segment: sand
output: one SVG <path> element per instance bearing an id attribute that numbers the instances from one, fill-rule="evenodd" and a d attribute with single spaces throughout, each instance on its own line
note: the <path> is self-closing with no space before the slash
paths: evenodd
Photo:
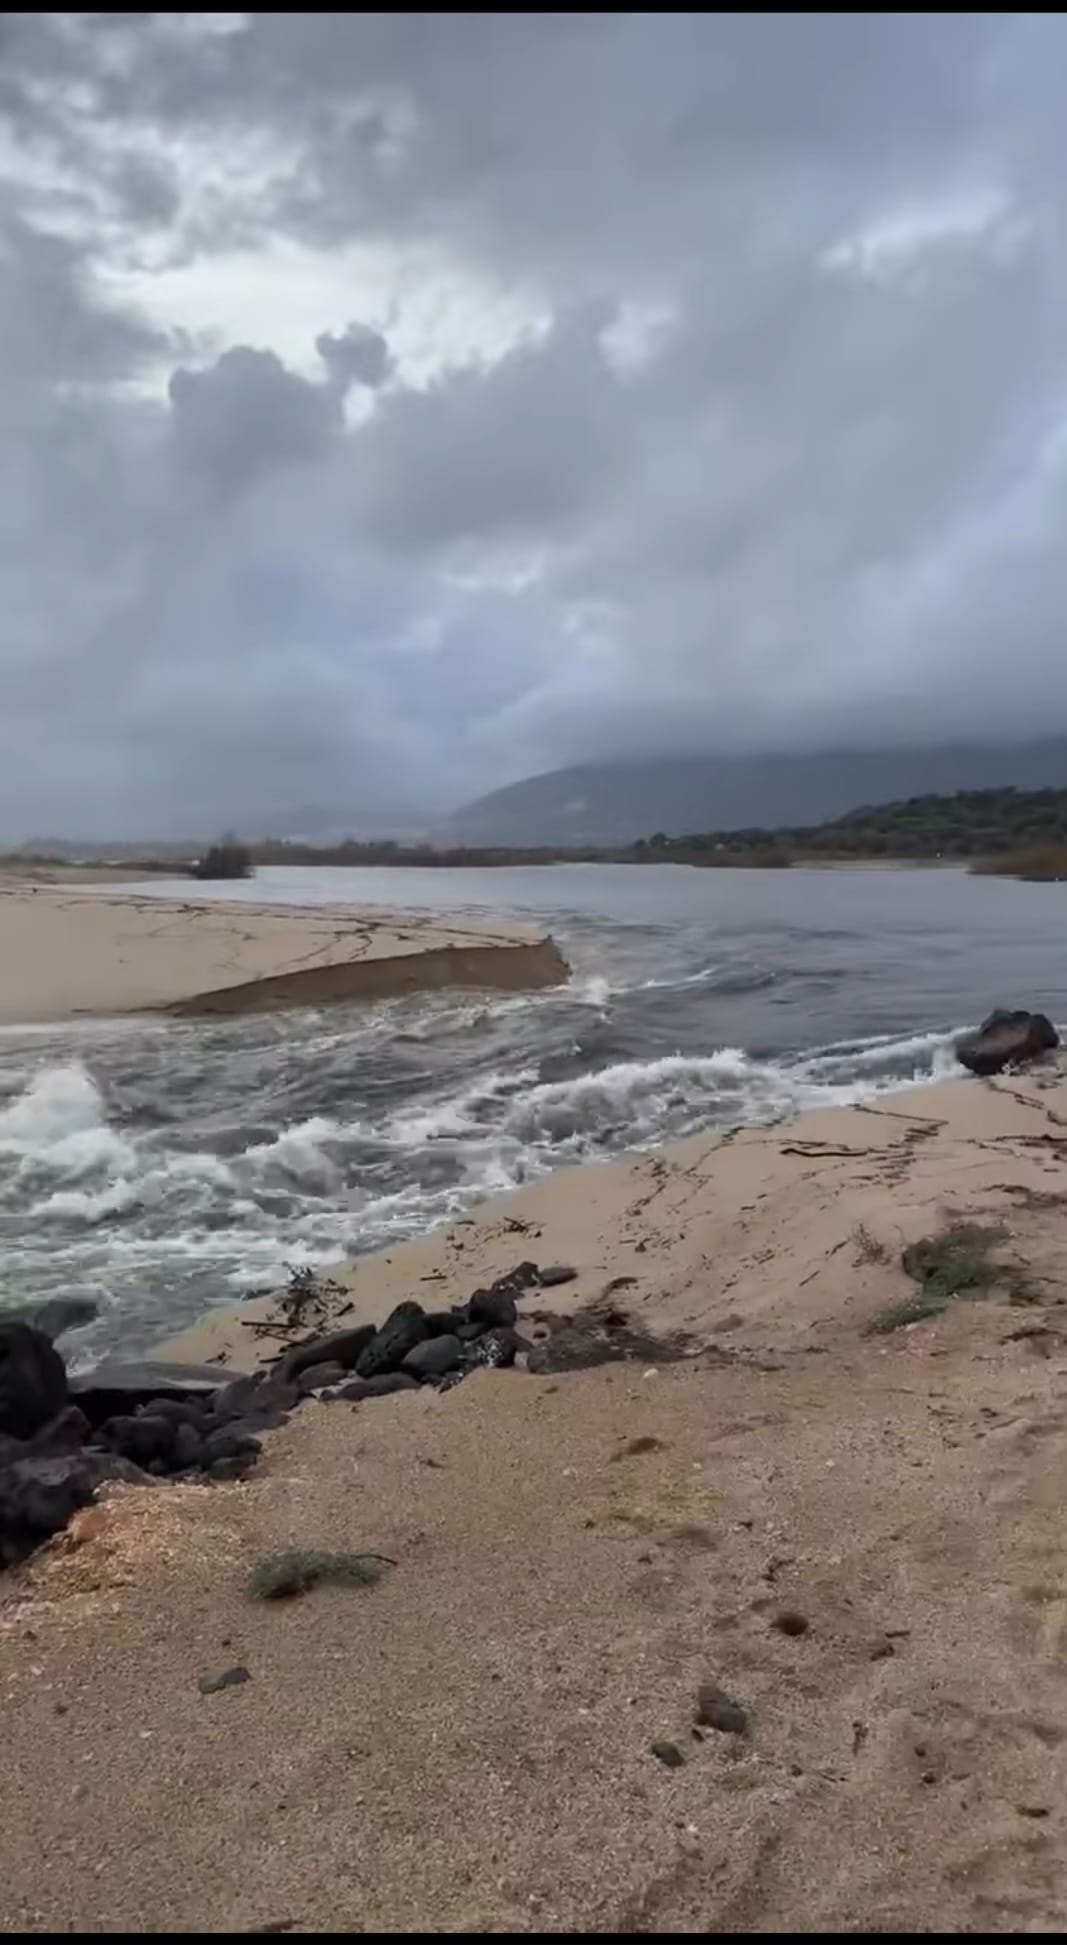
<path id="1" fill-rule="evenodd" d="M 560 982 L 568 970 L 553 941 L 530 928 L 500 920 L 354 910 L 330 906 L 295 907 L 208 899 L 117 895 L 0 879 L 0 1024 L 24 1024 L 150 1010 L 216 1016 L 359 998 L 372 999 L 448 986 L 497 987 L 522 991 Z"/>
<path id="2" fill-rule="evenodd" d="M 302 1408 L 244 1485 L 115 1490 L 102 1510 L 8 1581 L 0 1606 L 6 1929 L 38 1931 L 732 1932 L 1059 1931 L 1067 1914 L 1067 1333 L 1065 1329 L 1067 1080 L 960 1082 L 554 1179 L 439 1236 L 358 1265 L 335 1303 L 378 1314 L 400 1293 L 441 1305 L 522 1258 L 571 1260 L 577 1281 L 521 1308 L 623 1304 L 645 1328 L 687 1328 L 696 1354 L 680 1366 L 624 1365 L 564 1377 L 483 1371 L 451 1392 Z M 869 1326 L 915 1290 L 899 1263 L 903 1245 L 958 1218 L 1001 1223 L 1002 1281 L 979 1302 L 957 1297 L 940 1316 L 879 1336 Z M 263 1551 L 290 1543 L 375 1549 L 398 1563 L 373 1590 L 323 1589 L 288 1605 L 250 1602 L 245 1578 Z M 694 1733 L 695 1691 L 712 1681 L 746 1708 L 749 1734 Z M 196 1345 L 247 1362 L 253 1333 L 219 1316 Z M 245 1686 L 203 1696 L 198 1677 L 238 1662 L 250 1671 Z M 666 1769 L 651 1748 L 666 1740 L 683 1759 Z"/>

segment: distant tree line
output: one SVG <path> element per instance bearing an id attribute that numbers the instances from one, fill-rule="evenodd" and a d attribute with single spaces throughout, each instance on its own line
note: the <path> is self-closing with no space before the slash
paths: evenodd
<path id="1" fill-rule="evenodd" d="M 453 846 L 349 838 L 327 846 L 273 837 L 250 843 L 229 835 L 180 867 L 199 879 L 247 879 L 258 865 L 424 867 L 437 869 L 607 862 L 648 864 L 673 863 L 712 868 L 783 868 L 805 862 L 879 860 L 962 860 L 978 870 L 1038 878 L 1067 878 L 1067 789 L 1024 790 L 1001 788 L 942 795 L 930 794 L 881 805 L 860 807 L 839 818 L 814 826 L 733 829 L 672 835 L 661 831 L 619 847 Z M 174 869 L 173 851 L 165 862 L 162 847 L 138 861 L 144 870 Z M 25 852 L 18 855 L 23 867 L 30 860 Z M 39 863 L 56 861 L 42 852 Z"/>

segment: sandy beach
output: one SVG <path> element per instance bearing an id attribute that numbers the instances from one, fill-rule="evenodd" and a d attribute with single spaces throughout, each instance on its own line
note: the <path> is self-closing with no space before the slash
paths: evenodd
<path id="1" fill-rule="evenodd" d="M 0 961 L 0 1024 L 23 1024 L 142 1011 L 220 1015 L 360 998 L 372 999 L 454 985 L 521 990 L 557 983 L 566 976 L 566 964 L 550 939 L 516 922 L 324 907 L 273 906 L 248 902 L 107 895 L 73 886 L 41 885 L 12 878 L 0 881 L 0 928 L 5 946 Z"/>
<path id="2" fill-rule="evenodd" d="M 575 1373 L 479 1372 L 452 1391 L 302 1407 L 243 1484 L 109 1489 L 103 1505 L 8 1580 L 0 1610 L 8 1923 L 14 1930 L 583 1932 L 1057 1930 L 1067 1907 L 1067 1546 L 1058 1509 L 1067 1442 L 1063 1195 L 1067 1081 L 1056 1071 L 1026 1079 L 957 1082 L 553 1178 L 436 1236 L 359 1263 L 304 1324 L 346 1326 L 414 1295 L 429 1308 L 455 1301 L 524 1258 L 573 1265 L 575 1280 L 519 1304 L 523 1331 L 550 1309 L 688 1335 L 681 1362 L 624 1362 Z M 396 1563 L 373 1589 L 326 1588 L 284 1605 L 249 1600 L 247 1573 L 266 1549 L 292 1544 L 373 1549 Z M 918 1285 L 901 1252 L 963 1221 L 991 1237 L 990 1279 L 909 1325 Z M 270 1304 L 211 1317 L 170 1351 L 245 1366 L 272 1347 Z M 745 1712 L 740 1735 L 698 1724 L 695 1698 L 712 1683 Z M 249 1671 L 243 1686 L 205 1696 L 201 1676 L 235 1661 Z"/>

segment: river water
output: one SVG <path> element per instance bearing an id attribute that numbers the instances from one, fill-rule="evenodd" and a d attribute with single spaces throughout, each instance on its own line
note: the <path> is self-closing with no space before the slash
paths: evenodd
<path id="1" fill-rule="evenodd" d="M 550 1170 L 704 1129 L 772 1119 L 956 1071 L 951 1035 L 998 1004 L 1033 1006 L 1067 1018 L 1067 906 L 1064 890 L 938 870 L 704 871 L 680 867 L 562 866 L 484 871 L 269 869 L 236 893 L 257 901 L 324 902 L 523 915 L 551 928 L 574 971 L 567 987 L 531 996 L 454 994 L 208 1023 L 129 1020 L 0 1033 L 0 1303 L 62 1292 L 93 1295 L 102 1314 L 77 1340 L 81 1355 L 141 1347 L 248 1290 L 279 1282 L 288 1265 L 326 1265 L 398 1241 Z"/>

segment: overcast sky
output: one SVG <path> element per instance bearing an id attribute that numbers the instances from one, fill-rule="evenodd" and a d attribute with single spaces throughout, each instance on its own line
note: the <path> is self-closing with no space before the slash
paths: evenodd
<path id="1" fill-rule="evenodd" d="M 4 15 L 0 27 L 0 832 L 163 833 L 252 821 L 290 827 L 303 809 L 435 808 L 559 762 L 638 752 L 1021 736 L 1067 729 L 1067 24 L 1058 17 L 574 15 Z"/>

